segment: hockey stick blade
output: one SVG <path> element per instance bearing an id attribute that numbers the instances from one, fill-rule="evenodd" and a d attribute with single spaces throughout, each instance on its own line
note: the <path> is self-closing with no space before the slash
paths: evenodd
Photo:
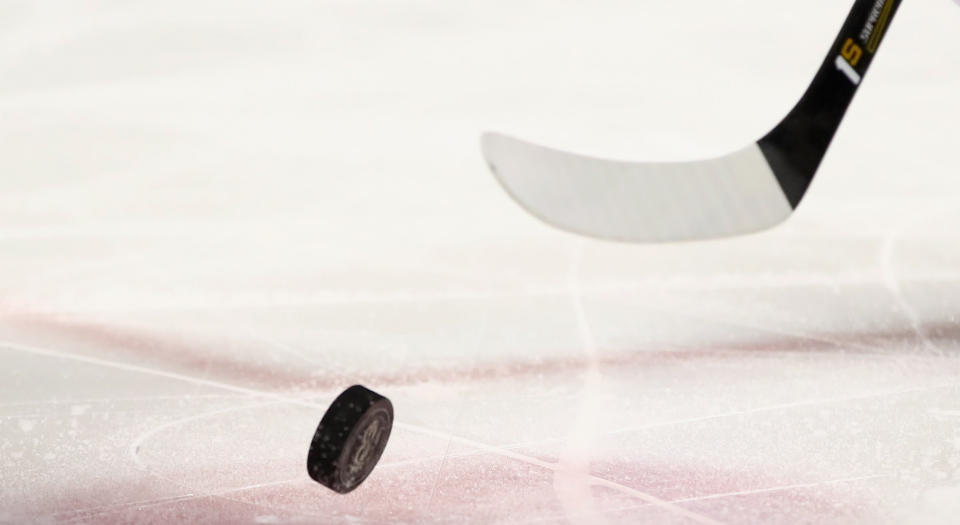
<path id="1" fill-rule="evenodd" d="M 716 238 L 756 232 L 775 226 L 790 216 L 802 199 L 902 0 L 856 0 L 828 55 L 804 95 L 783 121 L 759 141 L 731 154 L 707 160 L 664 163 L 644 163 L 599 159 L 544 147 L 495 133 L 484 134 L 481 141 L 483 153 L 496 178 L 517 203 L 546 223 L 568 231 L 592 237 L 632 242 L 662 242 Z"/>

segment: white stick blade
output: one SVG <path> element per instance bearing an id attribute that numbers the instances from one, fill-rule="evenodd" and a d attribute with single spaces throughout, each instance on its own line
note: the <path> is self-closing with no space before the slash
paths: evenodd
<path id="1" fill-rule="evenodd" d="M 703 161 L 668 163 L 635 163 L 591 158 L 547 148 L 498 134 L 485 134 L 481 140 L 484 156 L 500 183 L 513 198 L 530 213 L 551 225 L 571 232 L 593 237 L 632 242 L 661 242 L 715 238 L 755 232 L 779 224 L 791 214 L 792 209 L 757 144 L 729 155 Z"/>

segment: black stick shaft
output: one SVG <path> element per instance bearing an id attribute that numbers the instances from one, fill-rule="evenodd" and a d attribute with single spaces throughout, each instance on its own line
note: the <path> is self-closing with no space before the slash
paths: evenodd
<path id="1" fill-rule="evenodd" d="M 801 99 L 784 120 L 758 143 L 792 206 L 796 208 L 810 183 L 892 20 L 901 0 L 856 0 L 838 36 L 814 79 Z"/>

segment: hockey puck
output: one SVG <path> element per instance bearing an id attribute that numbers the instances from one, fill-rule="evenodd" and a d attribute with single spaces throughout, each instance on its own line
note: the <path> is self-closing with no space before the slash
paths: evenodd
<path id="1" fill-rule="evenodd" d="M 348 388 L 335 399 L 322 418 L 312 439 L 307 458 L 307 469 L 310 477 L 319 483 L 343 495 L 353 490 L 367 478 L 383 453 L 391 431 L 393 420 L 393 407 L 388 399 L 360 385 L 355 385 Z"/>

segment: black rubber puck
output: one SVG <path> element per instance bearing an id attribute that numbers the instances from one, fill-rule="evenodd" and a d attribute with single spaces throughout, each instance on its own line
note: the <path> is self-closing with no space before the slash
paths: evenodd
<path id="1" fill-rule="evenodd" d="M 360 385 L 354 385 L 347 389 L 336 398 L 322 418 L 311 443 L 307 459 L 307 469 L 310 477 L 319 483 L 341 494 L 350 492 L 362 483 L 370 474 L 383 452 L 391 432 L 393 420 L 393 407 L 388 399 Z"/>

